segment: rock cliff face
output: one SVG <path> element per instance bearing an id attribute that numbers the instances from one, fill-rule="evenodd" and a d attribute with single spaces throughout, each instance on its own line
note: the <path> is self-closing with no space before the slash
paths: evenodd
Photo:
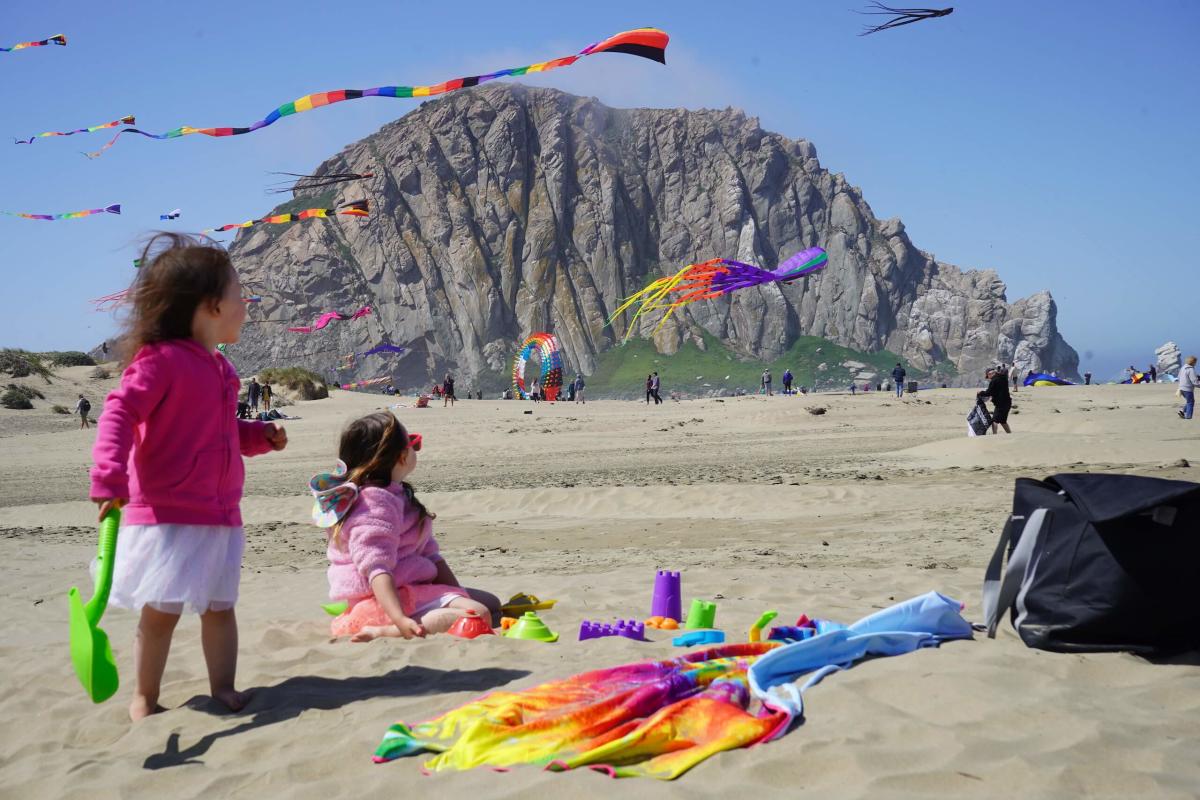
<path id="1" fill-rule="evenodd" d="M 722 256 L 771 267 L 801 248 L 820 244 L 830 255 L 824 272 L 790 285 L 759 288 L 687 307 L 653 338 L 658 351 L 668 354 L 706 329 L 746 359 L 778 357 L 801 334 L 817 335 L 862 351 L 893 350 L 918 368 L 951 365 L 972 384 L 985 365 L 997 360 L 1075 378 L 1079 359 L 1056 330 L 1056 306 L 1047 291 L 1010 303 L 995 271 L 964 271 L 934 259 L 911 243 L 900 220 L 877 221 L 858 189 L 820 167 L 814 145 L 767 132 L 740 111 L 620 110 L 554 90 L 492 83 L 426 104 L 323 163 L 317 172 L 373 172 L 375 177 L 322 194 L 299 190 L 288 209 L 370 199 L 371 216 L 252 228 L 238 235 L 230 250 L 250 287 L 264 296 L 234 353 L 243 372 L 274 364 L 300 364 L 327 373 L 340 357 L 383 340 L 410 347 L 411 351 L 389 362 L 358 361 L 355 377 L 370 378 L 390 367 L 402 385 L 419 385 L 451 368 L 463 378 L 505 371 L 518 343 L 532 331 L 556 332 L 572 368 L 590 372 L 597 354 L 621 341 L 627 322 L 605 323 L 620 299 L 687 263 Z M 375 314 L 309 335 L 286 333 L 286 323 L 304 324 L 324 310 L 350 310 L 369 303 Z M 656 317 L 633 334 L 651 335 Z"/>

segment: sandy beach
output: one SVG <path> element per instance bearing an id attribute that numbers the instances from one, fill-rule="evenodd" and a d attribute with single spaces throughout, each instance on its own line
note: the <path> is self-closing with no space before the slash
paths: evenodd
<path id="1" fill-rule="evenodd" d="M 746 791 L 786 797 L 1195 797 L 1200 788 L 1200 672 L 1195 655 L 1157 664 L 1128 655 L 1061 655 L 1027 649 L 1006 622 L 999 635 L 867 663 L 831 677 L 807 695 L 807 720 L 777 743 L 716 755 L 676 781 L 612 780 L 589 770 L 557 775 L 530 769 L 421 775 L 419 756 L 377 766 L 369 758 L 390 722 L 426 720 L 496 687 L 522 688 L 587 670 L 680 653 L 661 632 L 646 644 L 616 638 L 576 642 L 579 621 L 648 616 L 655 569 L 681 570 L 684 597 L 717 598 L 717 623 L 735 642 L 766 609 L 848 621 L 932 588 L 966 602 L 966 617 L 979 620 L 982 572 L 1010 506 L 1014 479 L 1071 471 L 1110 471 L 1195 481 L 1200 472 L 1200 425 L 1177 419 L 1173 385 L 1024 388 L 1014 397 L 1013 436 L 967 438 L 965 420 L 974 390 L 931 390 L 901 401 L 885 393 L 693 400 L 653 406 L 627 401 L 545 404 L 482 400 L 415 410 L 412 399 L 339 392 L 329 399 L 288 405 L 288 449 L 248 461 L 244 503 L 247 543 L 241 586 L 239 684 L 256 692 L 245 713 L 223 714 L 210 702 L 196 619 L 181 621 L 163 683 L 165 713 L 131 725 L 126 713 L 132 679 L 133 614 L 113 608 L 101 624 L 110 634 L 124 683 L 116 698 L 93 706 L 74 678 L 68 656 L 66 592 L 74 584 L 90 595 L 87 567 L 95 548 L 94 506 L 85 497 L 93 431 L 77 431 L 78 418 L 50 414 L 48 402 L 70 404 L 86 390 L 96 410 L 114 382 L 88 379 L 89 368 L 63 369 L 34 411 L 0 411 L 3 494 L 0 664 L 6 677 L 0 697 L 0 797 L 34 798 L 274 796 L 323 798 L 430 792 L 449 797 L 612 796 L 726 797 Z M 543 618 L 562 638 L 553 645 L 488 637 L 470 642 L 447 636 L 352 645 L 329 637 L 323 534 L 309 522 L 308 477 L 332 466 L 339 427 L 353 417 L 398 402 L 397 415 L 425 440 L 414 484 L 434 512 L 443 552 L 463 582 L 502 596 L 524 591 L 559 601 Z"/>

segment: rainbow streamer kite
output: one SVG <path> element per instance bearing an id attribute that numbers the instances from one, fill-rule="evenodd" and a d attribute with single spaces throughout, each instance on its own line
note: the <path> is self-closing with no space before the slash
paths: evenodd
<path id="1" fill-rule="evenodd" d="M 524 342 L 513 363 L 513 386 L 520 399 L 529 399 L 530 395 L 525 388 L 524 372 L 528 360 L 534 353 L 538 354 L 541 364 L 540 382 L 542 399 L 555 401 L 562 385 L 563 372 L 562 367 L 562 360 L 559 342 L 555 336 L 544 332 L 531 334 Z"/>
<path id="2" fill-rule="evenodd" d="M 87 133 L 116 127 L 120 125 L 130 125 L 135 123 L 135 117 L 131 115 L 110 122 L 89 127 L 68 131 L 59 132 L 55 131 L 45 132 L 32 136 L 28 139 L 22 140 L 13 139 L 15 144 L 28 144 L 33 143 L 37 138 L 69 136 L 79 133 Z"/>
<path id="3" fill-rule="evenodd" d="M 66 46 L 67 42 L 65 35 L 59 34 L 42 40 L 21 43 L 8 47 L 0 47 L 0 52 L 10 52 L 28 48 L 44 46 L 52 44 L 62 46 Z"/>
<path id="4" fill-rule="evenodd" d="M 625 335 L 626 341 L 632 333 L 639 318 L 648 312 L 667 309 L 654 332 L 659 331 L 678 307 L 701 300 L 715 298 L 745 288 L 773 283 L 786 283 L 819 271 L 827 265 L 827 254 L 822 248 L 814 247 L 796 253 L 772 271 L 729 259 L 718 258 L 685 267 L 674 275 L 656 280 L 644 289 L 624 300 L 609 319 L 609 323 L 632 306 L 639 305 Z"/>
<path id="5" fill-rule="evenodd" d="M 363 200 L 349 203 L 336 209 L 318 208 L 309 209 L 294 213 L 279 214 L 235 224 L 229 224 L 216 228 L 202 230 L 203 234 L 251 227 L 260 224 L 278 224 L 289 223 L 306 219 L 331 217 L 336 215 L 345 216 L 365 217 L 369 216 L 369 201 Z"/>
<path id="6" fill-rule="evenodd" d="M 350 314 L 346 314 L 342 312 L 327 312 L 323 314 L 310 326 L 294 327 L 288 328 L 289 332 L 306 333 L 311 333 L 315 331 L 323 329 L 333 321 L 342 321 L 358 319 L 371 314 L 371 306 L 365 306 Z"/>
<path id="7" fill-rule="evenodd" d="M 378 763 L 425 751 L 435 755 L 422 766 L 430 772 L 487 767 L 502 770 L 525 764 L 556 771 L 587 767 L 618 777 L 674 779 L 714 754 L 776 739 L 788 732 L 793 721 L 803 717 L 803 693 L 828 675 L 871 657 L 900 655 L 972 635 L 971 624 L 961 617 L 959 602 L 932 592 L 881 610 L 848 626 L 819 619 L 785 645 L 774 641 L 726 645 L 673 658 L 602 669 L 520 691 L 496 691 L 422 724 L 392 724 L 373 756 Z M 801 687 L 793 683 L 805 675 L 810 676 Z"/>
<path id="8" fill-rule="evenodd" d="M 364 388 L 386 382 L 390 382 L 390 376 L 385 376 L 343 384 L 342 383 L 341 388 L 347 390 L 359 388 Z"/>
<path id="9" fill-rule="evenodd" d="M 621 53 L 638 56 L 665 64 L 665 50 L 670 37 L 664 32 L 654 28 L 644 28 L 620 33 L 585 48 L 577 54 L 526 66 L 499 70 L 488 74 L 454 79 L 440 84 L 425 86 L 387 86 L 364 89 L 344 89 L 310 94 L 279 107 L 262 119 L 246 127 L 218 127 L 202 128 L 183 126 L 158 135 L 134 128 L 123 129 L 98 151 L 86 154 L 92 158 L 97 157 L 114 144 L 123 133 L 135 133 L 152 139 L 165 140 L 195 134 L 217 137 L 242 135 L 262 129 L 284 117 L 332 104 L 367 97 L 415 98 L 436 96 L 460 89 L 476 86 L 495 79 L 542 72 L 571 65 L 583 57 L 603 52 Z"/>
<path id="10" fill-rule="evenodd" d="M 120 203 L 102 208 L 58 214 L 34 214 L 4 211 L 0 211 L 0 214 L 33 220 L 44 220 L 48 221 L 77 219 L 97 214 L 109 213 L 119 215 L 121 211 Z"/>

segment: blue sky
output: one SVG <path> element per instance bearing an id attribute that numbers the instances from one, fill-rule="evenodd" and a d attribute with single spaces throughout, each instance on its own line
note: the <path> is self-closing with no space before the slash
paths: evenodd
<path id="1" fill-rule="evenodd" d="M 1174 338 L 1186 352 L 1200 351 L 1200 223 L 1197 200 L 1200 167 L 1200 1 L 1153 0 L 1137 3 L 1024 0 L 966 0 L 950 17 L 860 38 L 864 0 L 795 0 L 777 3 L 625 2 L 416 3 L 361 0 L 341 6 L 324 2 L 43 2 L 0 7 L 0 37 L 5 45 L 65 32 L 71 44 L 0 54 L 0 138 L 76 128 L 135 114 L 144 129 L 246 125 L 301 94 L 337 88 L 429 83 L 565 55 L 619 30 L 652 24 L 672 34 L 667 67 L 620 56 L 599 56 L 529 82 L 594 96 L 614 106 L 738 107 L 760 118 L 763 128 L 814 142 L 823 165 L 860 187 L 878 217 L 901 216 L 915 245 L 964 268 L 995 268 L 1008 285 L 1010 299 L 1049 288 L 1060 306 L 1060 329 L 1081 354 L 1081 367 L 1106 378 L 1130 362 L 1145 367 L 1157 345 Z M 279 198 L 263 193 L 271 170 L 302 172 L 417 105 L 415 100 L 366 99 L 294 116 L 252 135 L 219 139 L 197 136 L 162 142 L 129 136 L 95 162 L 78 154 L 106 142 L 108 131 L 0 147 L 0 210 L 48 213 L 123 203 L 124 214 L 53 223 L 0 217 L 0 259 L 5 277 L 0 309 L 0 345 L 40 349 L 87 349 L 113 331 L 112 317 L 92 312 L 87 300 L 127 286 L 138 236 L 159 226 L 158 214 L 182 207 L 181 229 L 193 230 L 263 215 Z"/>

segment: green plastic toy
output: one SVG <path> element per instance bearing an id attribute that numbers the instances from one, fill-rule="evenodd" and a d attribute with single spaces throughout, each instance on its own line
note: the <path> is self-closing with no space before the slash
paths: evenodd
<path id="1" fill-rule="evenodd" d="M 546 642 L 550 643 L 558 641 L 558 634 L 550 630 L 534 611 L 527 611 L 519 618 L 515 624 L 506 631 L 504 635 L 509 638 L 513 638 Z"/>
<path id="2" fill-rule="evenodd" d="M 106 513 L 100 524 L 97 557 L 97 572 L 94 594 L 85 606 L 76 587 L 70 589 L 68 595 L 70 614 L 69 627 L 71 658 L 76 673 L 85 690 L 94 703 L 101 703 L 115 694 L 119 686 L 118 672 L 107 634 L 98 625 L 106 609 L 112 582 L 115 552 L 121 511 L 114 508 Z"/>
<path id="3" fill-rule="evenodd" d="M 702 629 L 710 629 L 715 627 L 716 603 L 699 599 L 692 599 L 684 628 L 689 630 Z"/>
<path id="4" fill-rule="evenodd" d="M 349 606 L 348 602 L 344 601 L 322 604 L 323 610 L 329 615 L 335 617 L 339 616 L 347 611 Z"/>

